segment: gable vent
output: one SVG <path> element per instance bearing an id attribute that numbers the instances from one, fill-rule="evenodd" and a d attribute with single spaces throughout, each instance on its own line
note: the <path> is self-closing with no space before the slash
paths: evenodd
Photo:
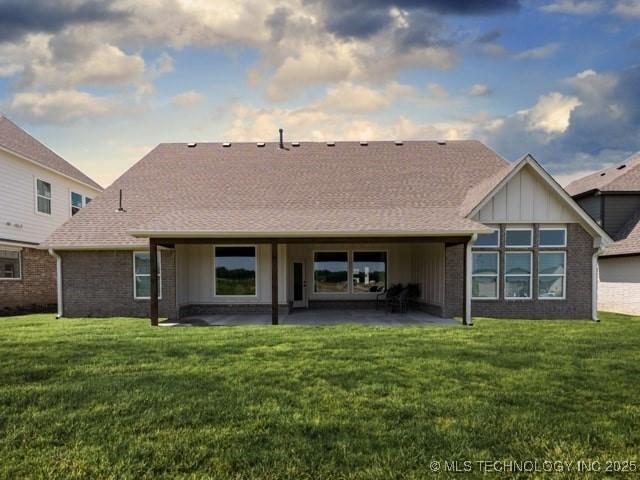
<path id="1" fill-rule="evenodd" d="M 397 146 L 401 146 L 403 145 L 403 141 L 397 140 L 393 143 Z"/>
<path id="2" fill-rule="evenodd" d="M 255 145 L 257 145 L 257 147 L 265 147 L 265 142 L 259 142 Z"/>
<path id="3" fill-rule="evenodd" d="M 291 142 L 292 147 L 298 147 L 300 146 L 300 142 Z"/>
<path id="4" fill-rule="evenodd" d="M 187 147 L 190 148 L 195 148 L 197 145 L 197 143 L 193 142 L 189 143 L 187 143 Z"/>
<path id="5" fill-rule="evenodd" d="M 337 144 L 333 141 L 329 142 L 327 142 L 326 145 L 330 147 L 333 147 Z"/>
<path id="6" fill-rule="evenodd" d="M 363 146 L 368 146 L 368 142 L 366 141 L 360 141 L 360 145 Z"/>
<path id="7" fill-rule="evenodd" d="M 224 142 L 223 144 L 222 142 L 222 147 L 223 147 L 227 148 L 231 146 L 231 143 L 229 142 Z"/>

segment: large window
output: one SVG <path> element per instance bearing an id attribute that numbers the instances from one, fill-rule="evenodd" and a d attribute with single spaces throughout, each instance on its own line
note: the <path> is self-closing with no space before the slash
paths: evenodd
<path id="1" fill-rule="evenodd" d="M 83 196 L 80 194 L 73 192 L 71 192 L 71 214 L 74 215 L 83 207 Z"/>
<path id="2" fill-rule="evenodd" d="M 150 299 L 150 256 L 148 252 L 134 252 L 134 297 L 137 299 Z M 160 254 L 158 251 L 158 298 L 162 297 L 162 291 Z"/>
<path id="3" fill-rule="evenodd" d="M 517 248 L 528 248 L 532 247 L 532 237 L 533 237 L 531 228 L 507 228 L 505 234 L 505 243 L 506 247 Z"/>
<path id="4" fill-rule="evenodd" d="M 348 256 L 346 251 L 336 251 L 332 252 L 326 251 L 315 252 L 314 257 L 314 292 L 319 293 L 348 293 L 349 288 L 348 281 Z"/>
<path id="5" fill-rule="evenodd" d="M 499 235 L 500 233 L 499 229 L 495 229 L 492 233 L 484 234 L 479 234 L 476 241 L 473 246 L 481 248 L 498 248 L 500 241 Z"/>
<path id="6" fill-rule="evenodd" d="M 256 284 L 256 248 L 252 246 L 219 246 L 215 248 L 215 296 L 255 296 L 257 291 Z"/>
<path id="7" fill-rule="evenodd" d="M 538 263 L 538 279 L 539 285 L 538 297 L 541 299 L 565 299 L 566 257 L 566 252 L 539 252 Z"/>
<path id="8" fill-rule="evenodd" d="M 5 250 L 0 250 L 0 280 L 5 279 L 21 279 L 21 259 L 19 251 Z"/>
<path id="9" fill-rule="evenodd" d="M 386 287 L 386 273 L 387 257 L 386 252 L 374 251 L 353 251 L 352 271 L 353 293 L 383 292 Z"/>
<path id="10" fill-rule="evenodd" d="M 472 255 L 472 297 L 476 299 L 498 299 L 498 252 L 474 252 Z"/>
<path id="11" fill-rule="evenodd" d="M 531 276 L 532 256 L 532 252 L 505 252 L 505 298 L 518 299 L 527 299 L 531 298 Z"/>
<path id="12" fill-rule="evenodd" d="M 36 179 L 36 204 L 37 212 L 50 215 L 51 213 L 51 184 L 40 179 Z"/>
<path id="13" fill-rule="evenodd" d="M 539 231 L 539 247 L 566 247 L 566 228 L 556 228 L 542 227 Z"/>

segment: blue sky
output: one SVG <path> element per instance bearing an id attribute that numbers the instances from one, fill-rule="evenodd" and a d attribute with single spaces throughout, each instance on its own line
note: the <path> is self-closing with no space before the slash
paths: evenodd
<path id="1" fill-rule="evenodd" d="M 480 139 L 511 161 L 530 151 L 562 182 L 619 161 L 640 149 L 640 0 L 458 0 L 394 0 L 232 0 L 63 0 L 0 0 L 0 111 L 105 186 L 110 183 L 158 143 L 174 141 L 275 141 L 278 127 L 284 127 L 287 140 Z"/>

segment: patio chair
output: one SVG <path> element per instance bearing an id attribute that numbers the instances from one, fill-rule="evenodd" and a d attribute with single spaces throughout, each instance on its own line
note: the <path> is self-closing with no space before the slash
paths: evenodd
<path id="1" fill-rule="evenodd" d="M 397 295 L 402 289 L 402 284 L 393 285 L 387 289 L 385 289 L 380 293 L 376 297 L 376 303 L 375 307 L 377 310 L 381 303 L 387 305 L 391 298 Z"/>
<path id="2" fill-rule="evenodd" d="M 408 308 L 409 288 L 403 288 L 398 294 L 390 298 L 387 304 L 390 313 L 394 313 L 394 310 L 398 309 L 400 313 L 406 313 Z"/>

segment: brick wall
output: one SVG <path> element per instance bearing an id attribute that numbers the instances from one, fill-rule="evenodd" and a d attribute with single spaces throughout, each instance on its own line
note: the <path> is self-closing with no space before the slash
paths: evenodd
<path id="1" fill-rule="evenodd" d="M 149 300 L 134 300 L 133 255 L 131 251 L 73 251 L 71 252 L 60 252 L 62 259 L 63 295 L 63 313 L 65 317 L 97 317 L 120 316 L 145 317 L 149 315 Z M 176 318 L 175 270 L 175 252 L 168 250 L 161 250 L 162 297 L 159 303 L 159 312 L 161 317 Z"/>
<path id="2" fill-rule="evenodd" d="M 9 315 L 18 313 L 53 312 L 56 308 L 56 260 L 45 250 L 30 248 L 24 248 L 21 252 L 22 279 L 0 280 L 0 315 Z"/>
<path id="3" fill-rule="evenodd" d="M 539 300 L 537 279 L 538 257 L 538 248 L 538 226 L 534 225 L 533 271 L 532 280 L 532 299 L 528 300 L 516 299 L 504 299 L 504 243 L 505 227 L 501 226 L 500 256 L 500 275 L 498 283 L 499 293 L 499 300 L 472 300 L 471 315 L 475 317 L 481 316 L 503 318 L 564 319 L 591 319 L 592 288 L 592 272 L 593 238 L 578 224 L 567 224 L 567 259 L 566 296 L 565 300 Z M 461 316 L 462 310 L 464 281 L 463 274 L 463 266 L 464 250 L 462 246 L 446 248 L 446 283 L 444 316 Z M 548 248 L 553 251 L 562 250 L 558 248 Z"/>

